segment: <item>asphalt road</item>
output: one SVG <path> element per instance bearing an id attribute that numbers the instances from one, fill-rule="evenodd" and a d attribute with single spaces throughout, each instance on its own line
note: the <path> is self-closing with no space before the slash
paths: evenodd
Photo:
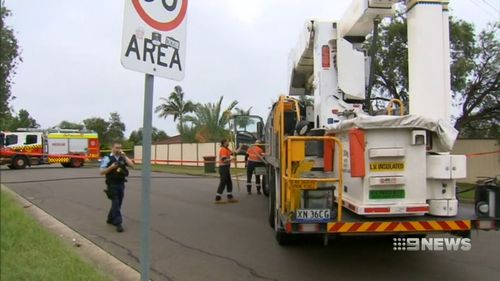
<path id="1" fill-rule="evenodd" d="M 266 220 L 267 198 L 257 195 L 246 196 L 244 185 L 240 182 L 240 192 L 235 182 L 236 195 L 240 203 L 217 205 L 213 203 L 215 190 L 218 182 L 217 178 L 183 176 L 158 173 L 153 173 L 151 204 L 151 277 L 155 280 L 208 280 L 278 280 L 282 281 L 311 280 L 497 280 L 500 273 L 500 232 L 481 232 L 472 234 L 472 249 L 468 251 L 424 252 L 398 252 L 392 250 L 392 239 L 379 237 L 342 237 L 332 241 L 325 248 L 319 240 L 309 239 L 289 247 L 281 247 L 275 242 L 273 232 Z M 141 199 L 141 185 L 140 172 L 133 171 L 126 188 L 126 195 L 123 208 L 125 233 L 118 233 L 104 221 L 110 204 L 103 193 L 104 181 L 98 174 L 98 168 L 86 168 L 74 169 L 52 166 L 18 170 L 1 169 L 1 182 L 121 260 L 139 270 Z"/>

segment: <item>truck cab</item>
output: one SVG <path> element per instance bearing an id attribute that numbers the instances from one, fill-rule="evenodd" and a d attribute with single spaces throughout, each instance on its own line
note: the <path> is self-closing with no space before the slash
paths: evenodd
<path id="1" fill-rule="evenodd" d="M 0 132 L 0 164 L 7 164 L 12 169 L 23 169 L 27 166 L 46 164 L 60 163 L 64 167 L 80 167 L 88 160 L 96 160 L 99 156 L 99 142 L 97 133 L 90 131 L 55 129 L 46 130 L 30 129 L 17 129 L 20 131 L 12 132 Z"/>
<path id="2" fill-rule="evenodd" d="M 246 154 L 247 149 L 252 145 L 258 140 L 263 142 L 263 132 L 264 124 L 263 120 L 260 116 L 252 115 L 232 115 L 232 130 L 235 137 L 235 145 L 238 150 L 238 154 L 242 155 Z"/>
<path id="3" fill-rule="evenodd" d="M 42 132 L 0 132 L 0 146 L 5 147 L 13 147 L 27 145 L 41 145 L 42 141 Z"/>

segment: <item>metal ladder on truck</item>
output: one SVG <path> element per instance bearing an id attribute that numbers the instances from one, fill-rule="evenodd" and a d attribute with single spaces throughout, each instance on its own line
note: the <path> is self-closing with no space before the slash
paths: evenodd
<path id="1" fill-rule="evenodd" d="M 292 135 L 288 123 L 297 123 L 300 118 L 300 108 L 297 100 L 284 97 L 280 97 L 277 110 L 279 133 L 281 139 L 280 144 L 280 181 L 281 185 L 278 215 L 278 225 L 276 237 L 279 243 L 287 244 L 291 234 L 310 233 L 323 233 L 324 243 L 328 243 L 328 236 L 327 223 L 335 219 L 340 222 L 342 218 L 342 178 L 343 168 L 342 145 L 341 141 L 333 136 L 319 135 Z M 301 214 L 306 214 L 309 218 L 304 218 Z M 337 157 L 333 156 L 336 151 Z"/>

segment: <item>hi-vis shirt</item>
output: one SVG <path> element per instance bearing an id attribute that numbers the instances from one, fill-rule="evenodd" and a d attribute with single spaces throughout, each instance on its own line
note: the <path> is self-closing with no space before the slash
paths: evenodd
<path id="1" fill-rule="evenodd" d="M 262 162 L 262 160 L 261 159 L 264 153 L 263 149 L 260 147 L 256 145 L 252 145 L 247 151 L 248 156 L 249 154 L 248 161 L 257 162 Z"/>
<path id="2" fill-rule="evenodd" d="M 231 158 L 232 151 L 230 149 L 223 147 L 221 147 L 219 151 L 219 157 L 220 161 L 219 165 L 222 166 L 226 166 L 230 165 L 230 162 L 226 162 L 224 161 Z"/>

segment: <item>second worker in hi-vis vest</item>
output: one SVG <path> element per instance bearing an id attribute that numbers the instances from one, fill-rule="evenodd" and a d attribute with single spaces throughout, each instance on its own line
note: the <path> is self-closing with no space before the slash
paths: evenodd
<path id="1" fill-rule="evenodd" d="M 263 159 L 264 155 L 264 150 L 259 146 L 261 143 L 258 139 L 247 151 L 248 158 L 247 167 L 247 191 L 249 195 L 253 193 L 251 192 L 252 186 L 252 176 L 254 173 L 256 167 L 264 167 L 264 163 Z M 261 195 L 261 176 L 256 173 L 255 176 L 255 182 L 256 186 L 257 194 Z"/>

